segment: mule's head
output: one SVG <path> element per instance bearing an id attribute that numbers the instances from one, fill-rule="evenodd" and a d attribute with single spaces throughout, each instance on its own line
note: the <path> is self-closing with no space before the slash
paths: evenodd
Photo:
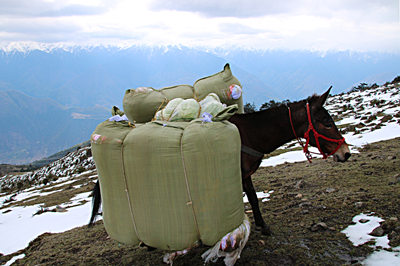
<path id="1" fill-rule="evenodd" d="M 330 87 L 323 95 L 319 96 L 315 96 L 311 97 L 308 101 L 310 106 L 311 120 L 314 127 L 317 133 L 311 130 L 309 134 L 310 134 L 310 144 L 313 146 L 318 147 L 318 141 L 320 150 L 326 155 L 330 155 L 332 154 L 335 161 L 344 162 L 351 156 L 350 151 L 348 146 L 344 140 L 328 111 L 323 107 L 330 92 Z M 338 142 L 343 139 L 343 143 Z M 316 140 L 315 135 L 319 138 Z M 338 149 L 338 144 L 340 146 Z"/>

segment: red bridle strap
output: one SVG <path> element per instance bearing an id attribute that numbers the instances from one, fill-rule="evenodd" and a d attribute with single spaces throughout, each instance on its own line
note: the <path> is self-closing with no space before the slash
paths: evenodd
<path id="1" fill-rule="evenodd" d="M 306 106 L 309 125 L 307 130 L 304 135 L 305 140 L 306 138 L 306 142 L 304 145 L 300 138 L 296 134 L 292 119 L 291 110 L 289 106 L 288 108 L 289 112 L 289 116 L 291 125 L 294 135 L 299 143 L 302 147 L 306 157 L 309 162 L 311 162 L 312 156 L 311 157 L 311 153 L 308 149 L 308 147 L 310 140 L 310 131 L 312 131 L 314 135 L 315 141 L 318 149 L 324 160 L 325 159 L 337 152 L 341 146 L 345 141 L 344 137 L 340 139 L 335 139 L 329 138 L 317 132 L 312 123 L 310 110 L 309 103 L 307 103 Z M 320 147 L 319 138 L 321 138 L 327 141 L 337 143 L 337 148 L 336 146 L 335 150 L 328 154 L 324 153 Z"/>

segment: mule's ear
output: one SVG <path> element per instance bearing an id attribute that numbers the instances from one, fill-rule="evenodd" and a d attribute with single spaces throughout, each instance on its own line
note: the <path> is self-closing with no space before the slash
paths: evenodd
<path id="1" fill-rule="evenodd" d="M 322 95 L 320 97 L 318 101 L 319 105 L 322 106 L 323 106 L 327 99 L 330 93 L 332 86 L 330 86 L 328 90 Z"/>

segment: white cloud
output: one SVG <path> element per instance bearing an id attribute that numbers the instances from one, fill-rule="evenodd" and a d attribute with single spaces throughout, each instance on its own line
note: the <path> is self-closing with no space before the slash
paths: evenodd
<path id="1" fill-rule="evenodd" d="M 81 45 L 92 44 L 122 44 L 179 45 L 226 48 L 237 47 L 264 49 L 343 50 L 400 52 L 400 28 L 398 0 L 367 1 L 357 0 L 318 1 L 306 0 L 273 1 L 269 0 L 222 0 L 218 1 L 202 0 L 191 1 L 179 0 L 147 0 L 140 1 L 118 0 L 114 1 L 100 0 L 81 1 L 75 0 L 58 1 L 52 0 L 2 0 L 0 7 L 0 43 L 4 46 L 12 42 L 31 41 L 41 43 L 64 42 Z"/>

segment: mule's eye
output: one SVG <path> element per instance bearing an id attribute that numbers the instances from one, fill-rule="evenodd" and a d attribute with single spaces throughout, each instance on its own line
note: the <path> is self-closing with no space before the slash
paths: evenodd
<path id="1" fill-rule="evenodd" d="M 332 128 L 333 126 L 332 120 L 331 122 L 329 119 L 325 119 L 327 120 L 322 121 L 322 124 L 327 128 Z"/>

